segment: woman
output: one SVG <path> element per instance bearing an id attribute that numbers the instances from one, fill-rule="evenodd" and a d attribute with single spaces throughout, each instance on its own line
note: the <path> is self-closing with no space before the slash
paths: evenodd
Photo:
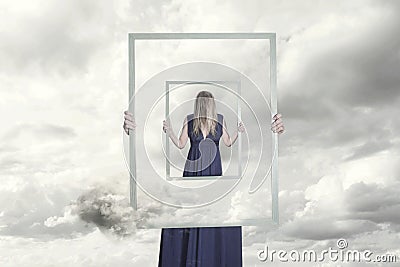
<path id="1" fill-rule="evenodd" d="M 242 266 L 242 238 L 241 226 L 231 227 L 205 227 L 183 228 L 162 228 L 159 256 L 159 267 L 192 266 L 201 267 Z M 237 139 L 239 133 L 245 130 L 241 121 L 232 138 L 229 134 L 222 114 L 216 112 L 215 100 L 210 92 L 200 91 L 196 97 L 194 113 L 185 117 L 181 133 L 178 139 L 167 121 L 163 120 L 163 130 L 171 139 L 175 146 L 181 149 L 185 147 L 189 138 L 191 145 L 185 166 L 183 176 L 197 176 L 222 175 L 222 169 L 219 148 L 219 142 L 221 138 L 226 146 L 232 146 Z M 125 111 L 124 129 L 127 134 L 137 127 L 131 113 Z M 271 125 L 271 130 L 276 133 L 283 133 L 284 129 L 281 114 L 276 114 Z M 199 153 L 204 149 L 214 150 L 214 153 Z M 203 155 L 213 155 L 208 157 Z"/>

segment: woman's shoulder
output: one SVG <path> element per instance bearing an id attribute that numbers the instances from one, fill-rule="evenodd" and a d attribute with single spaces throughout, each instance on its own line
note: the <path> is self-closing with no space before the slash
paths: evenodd
<path id="1" fill-rule="evenodd" d="M 189 121 L 193 120 L 194 116 L 194 113 L 189 113 L 191 114 L 187 114 L 185 118 L 188 122 Z"/>
<path id="2" fill-rule="evenodd" d="M 223 124 L 223 117 L 224 119 L 223 114 L 219 113 L 218 113 L 217 112 L 217 117 L 218 123 Z"/>

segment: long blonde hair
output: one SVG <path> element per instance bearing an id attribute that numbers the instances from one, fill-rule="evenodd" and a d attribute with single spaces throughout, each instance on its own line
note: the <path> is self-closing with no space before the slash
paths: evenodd
<path id="1" fill-rule="evenodd" d="M 215 101 L 213 96 L 210 92 L 206 91 L 200 91 L 196 97 L 194 108 L 193 131 L 195 135 L 199 134 L 201 130 L 201 125 L 206 125 L 210 132 L 211 132 L 214 137 L 216 133 L 217 118 L 217 114 Z"/>

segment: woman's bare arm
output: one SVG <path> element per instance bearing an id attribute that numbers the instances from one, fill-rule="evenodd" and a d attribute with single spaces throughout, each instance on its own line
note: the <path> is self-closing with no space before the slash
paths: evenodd
<path id="1" fill-rule="evenodd" d="M 238 128 L 234 133 L 232 137 L 232 139 L 230 136 L 227 130 L 225 119 L 223 119 L 223 130 L 222 137 L 223 141 L 226 146 L 231 147 L 236 141 L 238 137 L 238 133 L 240 132 L 244 132 L 245 129 L 242 122 L 239 123 Z"/>
<path id="2" fill-rule="evenodd" d="M 177 147 L 182 150 L 185 146 L 187 142 L 188 138 L 188 133 L 187 118 L 185 117 L 182 128 L 181 133 L 179 139 L 178 139 L 173 130 L 171 126 L 169 121 L 163 121 L 163 129 L 166 134 L 167 132 L 167 134 L 175 145 Z"/>

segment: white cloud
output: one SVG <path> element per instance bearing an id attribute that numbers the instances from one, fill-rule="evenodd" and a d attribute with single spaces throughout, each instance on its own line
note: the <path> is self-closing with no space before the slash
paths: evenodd
<path id="1" fill-rule="evenodd" d="M 395 116 L 399 102 L 397 70 L 399 66 L 398 1 L 359 1 L 321 2 L 257 1 L 204 2 L 174 1 L 162 2 L 156 1 L 69 1 L 61 4 L 55 1 L 1 3 L 2 35 L 0 42 L 0 108 L 1 118 L 0 163 L 2 167 L 0 191 L 0 260 L 6 266 L 104 266 L 155 266 L 157 262 L 160 231 L 133 230 L 128 227 L 132 219 L 127 202 L 128 190 L 128 176 L 122 156 L 122 112 L 127 103 L 127 33 L 137 31 L 193 32 L 232 31 L 270 31 L 278 33 L 279 109 L 284 115 L 287 132 L 280 137 L 280 198 L 282 227 L 277 231 L 270 232 L 262 227 L 244 227 L 244 258 L 247 266 L 258 264 L 255 249 L 260 248 L 266 237 L 275 248 L 324 247 L 333 243 L 335 238 L 344 235 L 355 248 L 368 247 L 378 252 L 390 251 L 398 254 L 399 215 L 398 184 L 400 171 L 398 167 L 399 117 Z M 117 192 L 110 195 L 90 194 L 90 205 L 77 206 L 71 202 L 97 184 L 104 184 Z M 73 213 L 78 206 L 91 214 L 103 211 L 100 221 L 93 217 L 86 217 L 88 224 Z M 121 239 L 108 233 L 113 225 L 136 233 Z M 162 59 L 150 63 L 157 66 Z M 92 205 L 101 199 L 99 206 Z"/>

